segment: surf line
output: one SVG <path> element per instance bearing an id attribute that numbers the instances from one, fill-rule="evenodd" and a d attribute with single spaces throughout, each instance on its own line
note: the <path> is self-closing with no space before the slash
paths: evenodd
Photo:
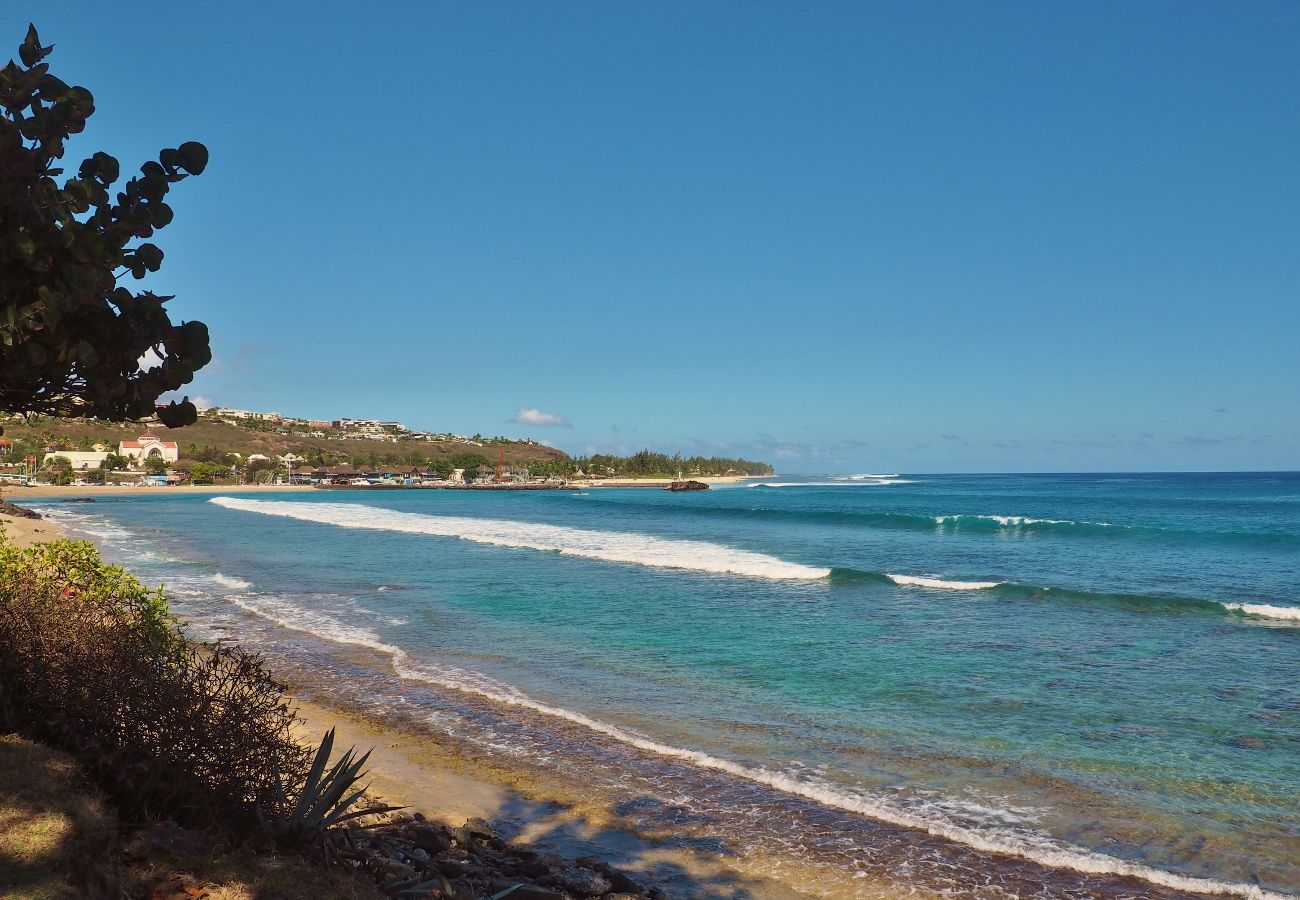
<path id="1" fill-rule="evenodd" d="M 1017 856 L 1050 868 L 1064 868 L 1087 874 L 1125 876 L 1176 889 L 1199 893 L 1237 896 L 1257 900 L 1297 900 L 1289 895 L 1263 890 L 1257 886 L 1173 873 L 1077 847 L 1035 845 L 1012 834 L 989 834 L 954 823 L 926 817 L 890 805 L 882 799 L 852 794 L 824 785 L 802 781 L 763 767 L 732 762 L 701 751 L 669 745 L 577 712 L 539 701 L 510 686 L 488 687 L 470 673 L 437 672 L 415 662 L 404 649 L 383 641 L 374 633 L 337 622 L 317 613 L 317 628 L 296 618 L 261 607 L 252 596 L 234 596 L 233 601 L 242 608 L 283 627 L 337 643 L 359 646 L 387 655 L 394 672 L 404 680 L 415 681 L 566 721 L 650 754 L 718 771 L 832 808 L 836 808 L 896 826 L 922 831 L 986 853 Z M 330 623 L 321 628 L 321 619 Z"/>
<path id="2" fill-rule="evenodd" d="M 458 538 L 467 541 L 498 546 L 545 551 L 598 560 L 662 568 L 765 579 L 810 581 L 828 578 L 831 569 L 786 561 L 769 555 L 696 540 L 673 539 L 632 532 L 606 532 L 537 523 L 411 513 L 358 504 L 269 501 L 220 496 L 209 501 L 220 507 L 341 527 Z"/>

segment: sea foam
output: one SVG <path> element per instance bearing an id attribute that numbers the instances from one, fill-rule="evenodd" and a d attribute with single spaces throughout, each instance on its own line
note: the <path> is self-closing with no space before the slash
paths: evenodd
<path id="1" fill-rule="evenodd" d="M 343 527 L 457 538 L 482 544 L 550 552 L 604 561 L 715 574 L 778 580 L 814 580 L 828 577 L 831 569 L 794 563 L 763 554 L 700 541 L 661 538 L 635 532 L 605 532 L 526 522 L 419 514 L 349 503 L 310 503 L 215 497 L 209 502 L 226 508 Z"/>
<path id="2" fill-rule="evenodd" d="M 975 582 L 948 580 L 923 576 L 912 576 L 886 573 L 886 577 L 900 586 L 916 586 L 936 589 L 955 590 L 978 590 L 998 587 L 1002 582 L 991 581 Z"/>
<path id="3" fill-rule="evenodd" d="M 450 666 L 414 661 L 407 652 L 370 631 L 297 606 L 281 598 L 236 595 L 233 602 L 248 611 L 285 627 L 336 642 L 368 648 L 389 656 L 395 673 L 406 680 L 421 682 L 567 721 L 646 753 L 738 777 L 791 795 L 897 826 L 916 829 L 988 853 L 1021 857 L 1043 865 L 1093 874 L 1127 876 L 1178 890 L 1243 897 L 1252 900 L 1295 900 L 1286 895 L 1261 889 L 1257 886 L 1173 873 L 1059 842 L 1042 833 L 994 826 L 980 829 L 951 820 L 940 803 L 911 808 L 886 798 L 855 792 L 821 780 L 798 777 L 761 766 L 727 760 L 702 751 L 670 745 L 582 713 L 542 702 L 496 680 Z"/>
<path id="4" fill-rule="evenodd" d="M 245 580 L 235 577 L 225 575 L 221 573 L 217 573 L 211 576 L 212 581 L 224 587 L 238 591 L 244 591 L 251 587 L 251 583 Z"/>
<path id="5" fill-rule="evenodd" d="M 1231 602 L 1221 602 L 1221 605 L 1227 609 L 1240 612 L 1247 615 L 1284 621 L 1300 624 L 1300 607 L 1282 607 L 1263 604 L 1258 604 Z"/>
<path id="6" fill-rule="evenodd" d="M 748 488 L 797 488 L 801 487 L 816 488 L 837 487 L 841 488 L 866 487 L 900 484 L 913 484 L 916 480 L 888 477 L 865 476 L 860 478 L 855 477 L 850 480 L 843 480 L 808 482 L 760 482 L 748 484 Z"/>

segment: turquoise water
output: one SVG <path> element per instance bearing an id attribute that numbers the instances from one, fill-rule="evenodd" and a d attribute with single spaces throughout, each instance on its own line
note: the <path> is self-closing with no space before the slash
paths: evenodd
<path id="1" fill-rule="evenodd" d="M 848 476 L 782 479 L 688 495 L 641 489 L 565 492 L 333 491 L 220 498 L 160 494 L 46 507 L 152 581 L 166 581 L 194 633 L 253 643 L 332 693 L 507 758 L 578 778 L 613 801 L 641 803 L 646 826 L 684 824 L 740 855 L 796 858 L 852 896 L 854 875 L 905 872 L 908 882 L 979 896 L 1170 896 L 1193 890 L 1300 894 L 1300 474 L 1219 475 Z"/>

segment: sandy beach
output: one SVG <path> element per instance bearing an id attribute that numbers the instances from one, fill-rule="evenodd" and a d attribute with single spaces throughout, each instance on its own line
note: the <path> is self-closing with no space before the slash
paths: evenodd
<path id="1" fill-rule="evenodd" d="M 8 542 L 17 547 L 24 548 L 36 543 L 53 540 L 63 537 L 62 531 L 56 524 L 45 519 L 31 518 L 13 515 L 0 509 L 0 525 Z M 13 501 L 6 494 L 3 499 Z"/>
<path id="2" fill-rule="evenodd" d="M 779 882 L 760 871 L 764 861 L 740 859 L 715 847 L 697 846 L 683 834 L 641 832 L 629 816 L 594 798 L 577 785 L 512 766 L 504 758 L 473 754 L 428 732 L 413 733 L 331 703 L 329 697 L 299 689 L 292 700 L 301 718 L 295 735 L 314 748 L 328 728 L 336 728 L 336 755 L 351 746 L 373 750 L 369 765 L 370 795 L 378 802 L 400 805 L 453 826 L 473 817 L 484 817 L 509 839 L 569 859 L 590 854 L 662 888 L 672 897 L 719 896 L 782 900 L 806 895 L 789 887 L 788 871 Z M 312 490 L 306 487 L 248 486 L 199 486 L 166 488 L 49 486 L 6 490 L 2 498 L 21 507 L 24 500 L 107 496 L 147 492 L 244 493 Z M 66 536 L 52 521 L 0 514 L 0 521 L 10 542 L 21 547 Z"/>
<path id="3" fill-rule="evenodd" d="M 146 494 L 191 493 L 196 494 L 277 492 L 311 490 L 303 486 L 241 485 L 222 485 L 150 487 L 109 485 L 75 486 L 42 485 L 27 487 L 8 487 L 0 492 L 0 500 L 22 507 L 28 505 L 28 501 L 55 498 L 69 499 L 82 497 L 131 496 Z M 63 534 L 59 527 L 49 520 L 23 517 L 9 514 L 0 509 L 0 527 L 4 528 L 7 539 L 20 549 L 35 543 L 61 538 Z"/>
<path id="4" fill-rule="evenodd" d="M 541 779 L 534 773 L 512 768 L 500 757 L 473 756 L 428 734 L 411 734 L 329 704 L 325 698 L 294 696 L 301 720 L 296 735 L 313 747 L 330 726 L 336 730 L 336 755 L 353 746 L 373 750 L 369 763 L 369 795 L 378 801 L 404 806 L 450 825 L 459 825 L 472 816 L 485 818 L 507 839 L 570 859 L 592 854 L 648 884 L 658 885 L 672 897 L 749 898 L 753 900 L 793 900 L 810 894 L 793 886 L 813 887 L 816 897 L 864 896 L 865 882 L 859 878 L 850 892 L 837 892 L 833 885 L 817 884 L 818 874 L 800 871 L 787 860 L 781 861 L 779 880 L 762 870 L 773 861 L 741 858 L 713 846 L 697 843 L 685 834 L 641 832 L 632 822 L 632 815 L 613 809 L 585 793 L 580 785 Z M 877 897 L 896 897 L 896 887 L 881 883 Z"/>
<path id="5" fill-rule="evenodd" d="M 64 498 L 110 496 L 167 495 L 178 493 L 197 494 L 217 494 L 304 491 L 312 490 L 312 486 L 255 485 L 186 485 L 159 487 L 108 485 L 64 486 L 44 485 L 8 488 L 2 493 L 5 500 L 22 505 L 24 499 L 57 497 Z"/>

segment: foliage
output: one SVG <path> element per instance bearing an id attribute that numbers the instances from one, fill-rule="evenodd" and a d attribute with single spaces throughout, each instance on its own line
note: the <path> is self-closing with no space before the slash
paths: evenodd
<path id="1" fill-rule="evenodd" d="M 56 455 L 45 461 L 42 467 L 42 477 L 55 485 L 66 485 L 72 482 L 72 464 L 70 458 L 62 455 Z"/>
<path id="2" fill-rule="evenodd" d="M 219 463 L 197 462 L 190 467 L 191 483 L 198 485 L 209 485 L 215 483 L 216 479 L 229 477 L 231 473 L 230 467 Z"/>
<path id="3" fill-rule="evenodd" d="M 293 716 L 280 685 L 269 676 L 260 657 L 236 647 L 188 645 L 172 624 L 161 592 L 148 590 L 122 568 L 106 564 L 88 542 L 59 541 L 19 550 L 0 542 L 0 730 L 12 730 L 77 756 L 91 778 L 110 794 L 127 816 L 138 819 L 173 818 L 187 825 L 254 828 L 259 811 L 272 816 L 281 813 L 279 773 L 290 784 L 300 783 L 307 770 L 307 754 L 289 735 Z"/>
<path id="4" fill-rule="evenodd" d="M 496 463 L 483 454 L 470 452 L 454 454 L 450 459 L 451 468 L 465 469 L 466 473 L 471 473 L 480 466 L 487 466 L 493 469 Z"/>
<path id="5" fill-rule="evenodd" d="M 144 462 L 144 469 L 150 474 L 164 474 L 167 469 L 167 462 L 159 456 L 148 456 Z"/>
<path id="6" fill-rule="evenodd" d="M 314 757 L 311 767 L 297 792 L 297 800 L 290 806 L 285 791 L 281 791 L 278 804 L 282 812 L 273 819 L 266 821 L 266 827 L 281 846 L 298 847 L 314 845 L 324 848 L 327 832 L 341 823 L 363 816 L 388 812 L 401 808 L 392 806 L 351 809 L 364 796 L 365 788 L 352 790 L 365 774 L 362 770 L 370 755 L 369 751 L 357 758 L 354 747 L 345 752 L 332 768 L 325 770 L 333 748 L 334 732 L 332 727 L 326 734 Z"/>
<path id="7" fill-rule="evenodd" d="M 529 463 L 535 475 L 571 474 L 579 468 L 586 474 L 626 476 L 675 476 L 679 473 L 687 475 L 766 475 L 774 473 L 773 467 L 768 464 L 739 458 L 669 455 L 644 449 L 628 457 L 604 454 L 579 457 L 569 460 L 543 461 L 539 464 Z"/>
<path id="8" fill-rule="evenodd" d="M 93 97 L 85 87 L 70 86 L 50 72 L 46 58 L 54 48 L 43 46 L 35 28 L 30 25 L 18 54 L 0 72 L 0 409 L 65 416 L 92 416 L 115 421 L 152 416 L 159 395 L 183 387 L 211 358 L 207 327 L 200 322 L 173 324 L 164 305 L 173 298 L 117 285 L 117 279 L 127 273 L 137 280 L 161 267 L 163 251 L 147 239 L 172 221 L 173 211 L 165 201 L 171 185 L 206 169 L 209 152 L 194 141 L 160 151 L 158 162 L 146 162 L 113 198 L 108 191 L 119 178 L 118 160 L 97 151 L 60 185 L 66 141 L 83 130 L 94 111 Z M 194 422 L 197 412 L 188 399 L 157 411 L 164 424 L 174 427 Z M 149 352 L 160 363 L 143 372 L 138 361 Z"/>

